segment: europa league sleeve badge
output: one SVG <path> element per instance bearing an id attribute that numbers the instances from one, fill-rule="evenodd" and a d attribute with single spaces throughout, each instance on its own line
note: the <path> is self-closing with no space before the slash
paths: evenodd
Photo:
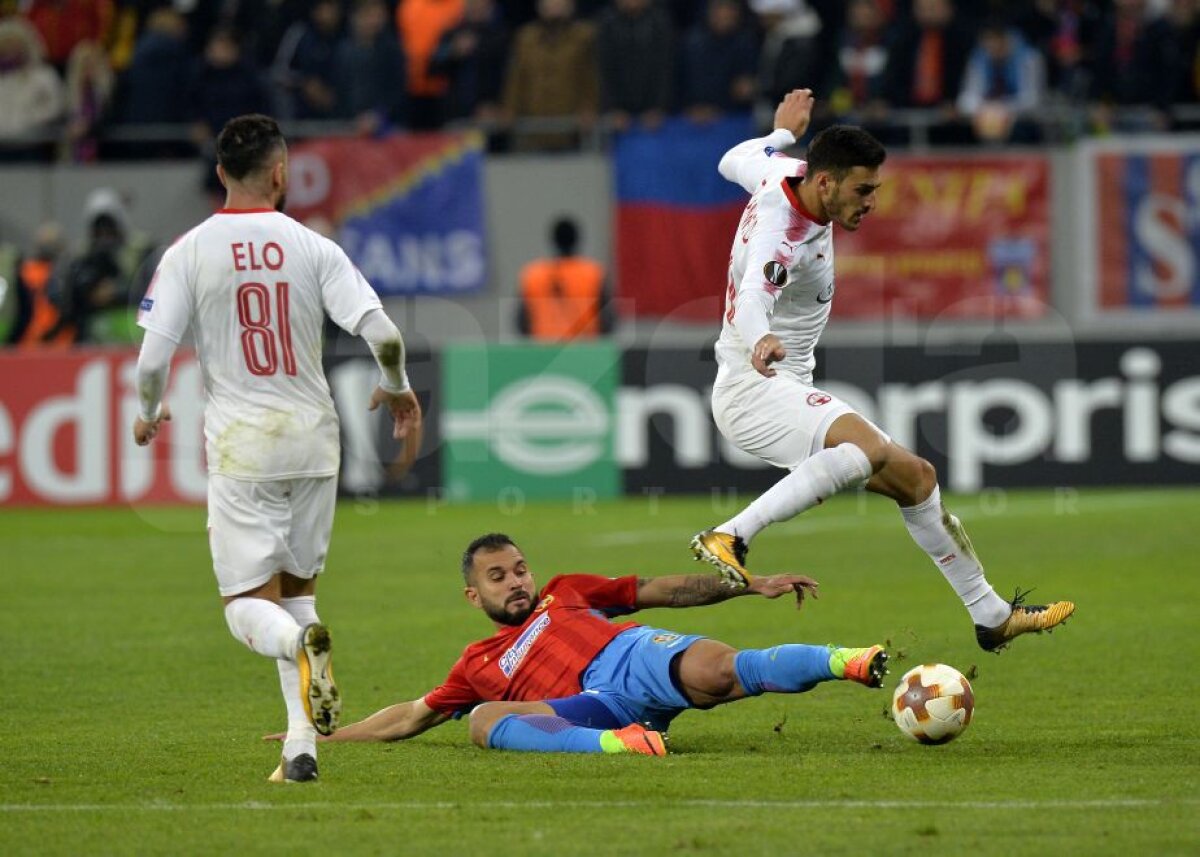
<path id="1" fill-rule="evenodd" d="M 778 287 L 782 287 L 785 283 L 787 279 L 787 271 L 785 267 L 777 261 L 773 260 L 766 263 L 763 268 L 763 274 L 766 280 L 771 284 Z"/>

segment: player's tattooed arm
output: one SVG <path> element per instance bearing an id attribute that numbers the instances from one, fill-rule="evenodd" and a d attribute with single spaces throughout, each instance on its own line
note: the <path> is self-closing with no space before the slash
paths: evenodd
<path id="1" fill-rule="evenodd" d="M 723 601 L 742 593 L 730 588 L 720 577 L 715 575 L 703 574 L 699 575 L 678 575 L 654 578 L 639 578 L 636 607 L 640 608 L 659 607 L 686 607 L 707 605 Z"/>
<path id="2" fill-rule="evenodd" d="M 731 589 L 720 576 L 706 574 L 696 575 L 680 575 L 652 578 L 639 578 L 636 607 L 643 609 L 653 607 L 688 607 L 712 604 L 745 595 L 758 595 L 771 600 L 793 592 L 798 606 L 802 605 L 806 596 L 817 597 L 819 583 L 806 575 L 786 574 L 755 577 L 745 589 Z"/>

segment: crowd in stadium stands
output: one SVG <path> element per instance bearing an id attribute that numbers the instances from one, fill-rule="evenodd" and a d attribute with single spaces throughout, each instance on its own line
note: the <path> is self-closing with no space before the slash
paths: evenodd
<path id="1" fill-rule="evenodd" d="M 65 347 L 76 343 L 99 344 L 131 344 L 141 339 L 136 326 L 136 305 L 146 290 L 163 247 L 131 221 L 124 198 L 114 188 L 98 188 L 89 194 L 83 205 L 85 235 L 81 246 L 69 248 L 57 223 L 44 223 L 37 231 L 27 251 L 0 234 L 0 344 L 27 348 Z"/>
<path id="2" fill-rule="evenodd" d="M 820 98 L 816 127 L 840 119 L 865 124 L 892 146 L 910 142 L 911 110 L 923 110 L 930 143 L 1033 142 L 1041 136 L 1042 118 L 1066 106 L 1075 108 L 1079 133 L 1167 129 L 1196 121 L 1184 107 L 1200 103 L 1200 0 L 661 0 L 0 0 L 0 158 L 75 160 L 179 155 L 204 147 L 228 117 L 255 110 L 366 135 L 475 122 L 489 132 L 493 148 L 558 150 L 578 145 L 580 130 L 652 126 L 679 112 L 697 121 L 773 105 L 790 88 L 809 85 Z"/>

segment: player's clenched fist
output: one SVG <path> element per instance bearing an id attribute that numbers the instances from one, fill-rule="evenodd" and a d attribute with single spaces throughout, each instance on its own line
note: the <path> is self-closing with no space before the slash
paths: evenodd
<path id="1" fill-rule="evenodd" d="M 796 89 L 786 94 L 776 110 L 774 129 L 787 129 L 797 138 L 801 137 L 807 129 L 810 121 L 815 97 L 810 89 Z"/>
<path id="2" fill-rule="evenodd" d="M 775 377 L 776 371 L 770 368 L 770 364 L 782 360 L 786 357 L 786 350 L 779 338 L 773 334 L 766 334 L 756 343 L 751 355 L 751 361 L 753 368 L 765 377 Z"/>
<path id="3" fill-rule="evenodd" d="M 155 438 L 163 421 L 169 421 L 171 417 L 168 405 L 161 404 L 158 418 L 150 421 L 144 420 L 140 417 L 135 418 L 133 433 L 136 445 L 145 446 Z"/>

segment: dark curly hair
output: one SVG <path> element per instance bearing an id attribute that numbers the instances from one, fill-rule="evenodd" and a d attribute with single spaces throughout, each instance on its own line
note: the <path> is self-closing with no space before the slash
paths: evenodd
<path id="1" fill-rule="evenodd" d="M 881 143 L 870 133 L 858 127 L 843 125 L 832 125 L 818 133 L 808 145 L 806 157 L 809 176 L 821 171 L 831 172 L 839 181 L 850 170 L 855 167 L 878 168 L 886 159 L 886 151 Z"/>
<path id="2" fill-rule="evenodd" d="M 501 533 L 487 533 L 476 538 L 466 547 L 461 560 L 461 571 L 464 581 L 469 584 L 475 554 L 481 550 L 493 551 L 508 546 L 517 547 L 510 537 Z"/>
<path id="3" fill-rule="evenodd" d="M 266 165 L 272 154 L 285 145 L 284 138 L 277 122 L 271 117 L 259 114 L 249 114 L 236 117 L 228 121 L 217 138 L 217 160 L 229 177 L 239 181 Z"/>

